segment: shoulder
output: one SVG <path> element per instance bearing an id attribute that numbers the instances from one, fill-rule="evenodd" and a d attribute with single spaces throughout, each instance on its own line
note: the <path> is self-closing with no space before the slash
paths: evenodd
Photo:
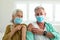
<path id="1" fill-rule="evenodd" d="M 50 25 L 52 26 L 53 24 L 49 22 L 45 22 L 45 24 Z"/>
<path id="2" fill-rule="evenodd" d="M 5 34 L 9 33 L 11 31 L 10 26 L 12 25 L 7 25 L 5 30 Z"/>
<path id="3" fill-rule="evenodd" d="M 6 26 L 6 30 L 10 30 L 10 29 L 12 25 L 10 24 Z"/>
<path id="4" fill-rule="evenodd" d="M 20 24 L 24 27 L 27 27 L 27 25 L 23 23 L 24 24 Z"/>
<path id="5" fill-rule="evenodd" d="M 29 23 L 29 25 L 37 24 L 35 23 L 37 22 L 33 22 Z"/>
<path id="6" fill-rule="evenodd" d="M 45 23 L 48 27 L 49 28 L 52 30 L 52 29 L 56 30 L 52 23 L 46 22 Z"/>

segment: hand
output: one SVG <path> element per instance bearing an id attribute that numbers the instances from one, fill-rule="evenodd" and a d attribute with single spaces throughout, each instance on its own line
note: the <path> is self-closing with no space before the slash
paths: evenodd
<path id="1" fill-rule="evenodd" d="M 21 29 L 23 27 L 21 25 L 17 25 L 15 28 L 17 31 Z"/>
<path id="2" fill-rule="evenodd" d="M 32 31 L 34 34 L 38 34 L 43 35 L 43 31 L 44 32 L 42 29 L 34 28 L 33 27 Z"/>
<path id="3" fill-rule="evenodd" d="M 28 31 L 32 31 L 32 27 L 33 28 L 35 27 L 30 23 L 28 26 Z"/>

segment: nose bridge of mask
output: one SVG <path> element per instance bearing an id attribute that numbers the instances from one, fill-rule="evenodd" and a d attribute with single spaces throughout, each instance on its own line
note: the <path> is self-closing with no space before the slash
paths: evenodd
<path id="1" fill-rule="evenodd" d="M 42 15 L 40 16 L 36 16 L 36 18 L 38 22 L 42 22 L 44 20 L 44 16 Z"/>
<path id="2" fill-rule="evenodd" d="M 22 22 L 22 18 L 16 17 L 14 20 L 15 25 L 16 24 L 20 24 Z"/>

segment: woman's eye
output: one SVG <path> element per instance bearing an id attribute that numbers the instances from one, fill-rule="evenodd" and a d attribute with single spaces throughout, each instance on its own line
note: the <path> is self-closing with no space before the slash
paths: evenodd
<path id="1" fill-rule="evenodd" d="M 39 13 L 35 14 L 38 16 L 39 16 Z"/>

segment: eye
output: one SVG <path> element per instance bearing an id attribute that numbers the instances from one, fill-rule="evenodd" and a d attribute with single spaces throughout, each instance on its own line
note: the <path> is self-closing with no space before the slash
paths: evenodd
<path id="1" fill-rule="evenodd" d="M 40 15 L 43 15 L 43 13 L 40 13 Z"/>
<path id="2" fill-rule="evenodd" d="M 39 16 L 39 13 L 35 14 L 38 16 Z"/>
<path id="3" fill-rule="evenodd" d="M 22 15 L 21 17 L 23 17 Z"/>

